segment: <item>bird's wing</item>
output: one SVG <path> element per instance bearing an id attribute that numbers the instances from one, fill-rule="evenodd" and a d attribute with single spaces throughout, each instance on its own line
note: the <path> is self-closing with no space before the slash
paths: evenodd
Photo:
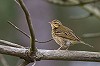
<path id="1" fill-rule="evenodd" d="M 73 30 L 69 29 L 69 28 L 64 26 L 64 28 L 68 31 L 73 32 Z"/>
<path id="2" fill-rule="evenodd" d="M 61 31 L 65 31 L 64 32 L 68 31 L 73 32 L 71 29 L 65 26 L 62 26 L 61 29 Z"/>
<path id="3" fill-rule="evenodd" d="M 68 31 L 69 32 L 65 32 L 66 36 L 71 40 L 76 41 L 80 41 L 80 38 L 77 36 L 72 32 Z"/>
<path id="4" fill-rule="evenodd" d="M 66 39 L 68 39 L 74 41 L 80 41 L 80 38 L 77 36 L 71 31 L 68 31 L 64 32 L 59 32 L 55 33 L 57 36 L 62 37 Z"/>

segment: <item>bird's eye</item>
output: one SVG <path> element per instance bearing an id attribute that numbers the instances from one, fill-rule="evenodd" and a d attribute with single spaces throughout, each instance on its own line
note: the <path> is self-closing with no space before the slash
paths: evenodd
<path id="1" fill-rule="evenodd" d="M 56 24 L 58 23 L 53 23 Z"/>

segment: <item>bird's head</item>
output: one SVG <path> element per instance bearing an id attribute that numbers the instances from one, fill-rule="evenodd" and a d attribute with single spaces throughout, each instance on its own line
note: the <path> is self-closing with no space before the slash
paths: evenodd
<path id="1" fill-rule="evenodd" d="M 57 28 L 61 25 L 63 24 L 58 20 L 56 19 L 50 22 L 48 23 L 50 23 L 52 28 Z"/>

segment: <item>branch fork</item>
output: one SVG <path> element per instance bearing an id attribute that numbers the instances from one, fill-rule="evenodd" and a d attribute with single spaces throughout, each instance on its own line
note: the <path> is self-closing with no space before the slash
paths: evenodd
<path id="1" fill-rule="evenodd" d="M 25 62 L 24 62 L 19 66 L 24 66 L 32 62 L 36 63 L 34 62 L 38 61 L 43 60 L 63 60 L 78 61 L 87 61 L 100 62 L 100 54 L 99 52 L 95 52 L 81 51 L 76 51 L 60 50 L 49 50 L 37 49 L 35 45 L 36 44 L 34 43 L 39 41 L 35 40 L 35 36 L 34 33 L 31 19 L 30 14 L 25 6 L 25 3 L 24 5 L 23 0 L 17 0 L 16 2 L 20 5 L 23 10 L 24 13 L 26 18 L 30 33 L 30 35 L 28 35 L 13 24 L 10 22 L 8 22 L 18 30 L 24 34 L 28 37 L 29 37 L 30 41 L 30 49 L 26 49 L 25 47 L 18 45 L 14 43 L 9 42 L 4 40 L 0 40 L 0 43 L 3 43 L 9 46 L 0 45 L 0 53 L 3 54 L 11 55 L 13 56 L 20 57 L 20 58 L 25 60 Z M 99 13 L 100 11 L 97 9 L 96 8 L 97 12 L 92 11 L 93 9 L 87 8 L 91 6 L 92 5 L 88 6 L 90 5 L 86 6 L 88 5 L 85 6 L 85 5 L 81 7 L 85 8 L 83 9 L 88 9 L 88 11 L 89 11 L 94 14 L 94 15 L 99 17 L 100 19 L 100 15 Z M 45 43 L 50 41 L 54 39 L 51 39 L 45 42 L 39 42 L 41 43 Z M 92 1 L 92 0 L 91 1 L 91 2 L 84 2 L 84 4 L 90 3 L 94 1 L 95 1 L 95 0 Z M 49 0 L 48 1 L 52 2 L 55 0 Z M 76 1 L 74 0 L 70 0 L 73 4 L 73 1 Z M 72 5 L 81 5 L 79 4 L 75 4 L 75 3 Z M 62 4 L 65 5 L 69 5 L 67 4 Z M 59 2 L 58 0 L 58 5 L 59 3 L 61 0 Z M 97 1 L 98 1 L 100 0 L 96 0 Z M 81 4 L 83 5 L 83 3 Z M 66 0 L 63 0 L 64 1 Z"/>

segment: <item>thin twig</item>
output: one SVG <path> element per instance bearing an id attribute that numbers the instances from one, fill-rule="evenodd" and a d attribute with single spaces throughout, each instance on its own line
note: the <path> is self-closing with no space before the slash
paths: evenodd
<path id="1" fill-rule="evenodd" d="M 14 27 L 16 29 L 22 33 L 29 38 L 30 38 L 30 36 L 20 29 L 10 21 L 7 22 Z"/>
<path id="2" fill-rule="evenodd" d="M 41 43 L 45 43 L 49 42 L 53 40 L 53 38 L 52 38 L 48 40 L 43 42 L 42 40 L 41 42 L 36 40 L 36 42 Z"/>
<path id="3" fill-rule="evenodd" d="M 9 66 L 6 60 L 2 54 L 0 54 L 0 60 L 3 65 L 4 66 Z"/>
<path id="4" fill-rule="evenodd" d="M 29 62 L 28 61 L 24 61 L 19 65 L 17 66 L 25 66 L 29 64 Z"/>
<path id="5" fill-rule="evenodd" d="M 34 58 L 34 63 L 33 61 L 32 66 L 35 66 L 36 64 L 36 60 Z"/>
<path id="6" fill-rule="evenodd" d="M 20 32 L 22 33 L 29 38 L 30 38 L 30 36 L 19 28 L 10 21 L 7 22 Z M 35 38 L 35 42 L 42 43 L 46 43 L 52 41 L 50 40 L 54 40 L 52 39 L 45 41 L 41 41 L 41 42 L 36 39 Z"/>
<path id="7" fill-rule="evenodd" d="M 30 40 L 30 51 L 34 53 L 35 55 L 36 50 L 35 41 L 35 37 L 33 29 L 32 23 L 31 19 L 30 14 L 25 6 L 24 2 L 22 1 L 24 0 L 18 0 L 18 2 L 23 10 L 24 11 L 27 22 L 29 29 L 31 37 Z"/>
<path id="8" fill-rule="evenodd" d="M 19 64 L 18 66 L 25 66 L 29 64 L 30 62 L 24 60 L 24 61 Z M 35 58 L 33 63 L 32 61 L 32 66 L 35 66 L 36 62 Z"/>
<path id="9" fill-rule="evenodd" d="M 0 45 L 5 45 L 14 47 L 19 48 L 25 48 L 23 46 L 13 43 L 8 41 L 2 40 L 0 38 Z"/>

